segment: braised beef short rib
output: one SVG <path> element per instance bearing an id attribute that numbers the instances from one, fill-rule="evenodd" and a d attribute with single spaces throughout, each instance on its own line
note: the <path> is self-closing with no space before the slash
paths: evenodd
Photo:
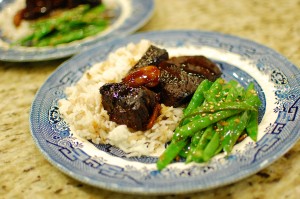
<path id="1" fill-rule="evenodd" d="M 196 90 L 199 84 L 205 79 L 212 81 L 214 81 L 221 76 L 221 72 L 218 66 L 204 56 L 181 56 L 177 57 L 174 57 L 168 60 L 161 62 L 158 67 L 160 70 L 160 82 L 158 90 L 160 91 L 161 97 L 161 102 L 167 106 L 171 106 L 178 107 L 188 102 Z"/>
<path id="2" fill-rule="evenodd" d="M 152 45 L 150 45 L 150 46 L 138 62 L 134 65 L 130 71 L 132 71 L 139 68 L 146 66 L 158 66 L 160 62 L 164 61 L 169 59 L 169 55 L 167 51 L 164 49 L 162 49 Z"/>
<path id="3" fill-rule="evenodd" d="M 118 124 L 124 124 L 131 128 L 135 130 L 146 130 L 148 124 L 155 107 L 159 102 L 159 95 L 143 86 L 139 87 L 131 87 L 123 83 L 109 83 L 104 85 L 100 88 L 100 92 L 102 96 L 102 103 L 104 108 L 108 113 L 110 120 L 115 122 Z"/>

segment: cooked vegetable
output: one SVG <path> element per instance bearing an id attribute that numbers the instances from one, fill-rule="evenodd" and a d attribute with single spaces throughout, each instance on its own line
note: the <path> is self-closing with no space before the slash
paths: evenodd
<path id="1" fill-rule="evenodd" d="M 186 138 L 190 136 L 191 136 L 198 131 L 211 125 L 223 119 L 225 119 L 233 115 L 235 115 L 241 112 L 243 110 L 222 110 L 224 111 L 220 111 L 210 114 L 204 114 L 206 115 L 201 117 L 194 120 L 193 120 L 187 124 L 184 125 L 175 130 L 175 131 L 174 135 L 172 139 L 176 141 L 182 139 Z"/>
<path id="2" fill-rule="evenodd" d="M 223 102 L 222 103 L 218 102 L 214 102 L 207 104 L 203 106 L 200 106 L 194 109 L 190 114 L 186 115 L 186 118 L 194 116 L 199 114 L 206 113 L 212 113 L 223 110 L 249 110 L 256 111 L 256 108 L 248 103 L 241 101 L 243 102 L 238 102 Z"/>
<path id="3" fill-rule="evenodd" d="M 202 131 L 203 133 L 199 140 L 199 142 L 194 147 L 190 148 L 190 150 L 187 156 L 186 160 L 187 164 L 189 162 L 195 161 L 196 162 L 200 162 L 199 157 L 200 159 L 203 154 L 205 147 L 209 142 L 212 139 L 213 135 L 213 128 L 211 124 L 209 127 L 208 127 L 203 131 Z"/>
<path id="4" fill-rule="evenodd" d="M 214 83 L 203 81 L 198 87 L 190 103 L 184 111 L 184 116 L 180 124 L 176 129 L 171 142 L 159 159 L 157 163 L 157 169 L 162 170 L 178 156 L 186 158 L 186 162 L 204 162 L 208 161 L 215 155 L 223 151 L 227 154 L 231 153 L 233 146 L 237 143 L 239 138 L 246 133 L 249 137 L 255 141 L 257 140 L 258 126 L 258 108 L 261 103 L 256 91 L 255 91 L 253 82 L 249 84 L 246 90 L 237 84 L 239 83 L 233 80 L 226 83 L 224 79 L 218 78 Z"/>
<path id="5" fill-rule="evenodd" d="M 169 146 L 166 149 L 162 155 L 160 156 L 158 161 L 157 162 L 157 166 L 158 170 L 161 170 L 167 166 L 178 154 L 188 143 L 189 142 L 185 139 L 183 139 L 176 142 L 171 142 Z"/>
<path id="6" fill-rule="evenodd" d="M 79 40 L 97 33 L 104 30 L 109 24 L 109 20 L 105 14 L 106 8 L 103 4 L 93 7 L 87 4 L 85 5 L 81 5 L 69 10 L 65 11 L 58 15 L 47 18 L 41 19 L 33 23 L 32 26 L 33 33 L 16 42 L 15 44 L 25 46 L 36 46 L 40 47 L 45 46 L 54 46 L 59 44 L 66 43 L 76 40 Z"/>
<path id="7" fill-rule="evenodd" d="M 221 94 L 222 86 L 225 82 L 222 78 L 218 78 L 212 85 L 209 89 L 209 90 L 204 93 L 204 96 L 206 100 L 206 104 L 208 102 L 213 102 L 217 101 L 217 99 L 221 97 Z"/>
<path id="8" fill-rule="evenodd" d="M 187 107 L 184 111 L 184 114 L 185 116 L 189 114 L 190 112 L 203 103 L 204 99 L 204 91 L 208 90 L 212 84 L 211 82 L 206 79 L 197 87 L 197 88 L 190 102 Z"/>
<path id="9" fill-rule="evenodd" d="M 256 111 L 250 111 L 250 117 L 247 127 L 246 126 L 246 131 L 249 136 L 252 140 L 257 141 L 258 127 L 258 112 Z"/>
<path id="10" fill-rule="evenodd" d="M 223 151 L 228 154 L 230 153 L 234 145 L 242 133 L 245 129 L 247 125 L 249 118 L 249 116 L 248 111 L 246 111 L 242 113 L 234 116 L 226 120 L 227 124 L 228 122 L 227 126 L 224 127 L 224 133 L 222 134 L 224 138 L 223 137 L 222 143 Z"/>

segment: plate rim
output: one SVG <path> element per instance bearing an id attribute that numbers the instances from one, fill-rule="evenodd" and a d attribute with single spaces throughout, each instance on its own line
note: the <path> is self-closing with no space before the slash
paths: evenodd
<path id="1" fill-rule="evenodd" d="M 77 180 L 99 188 L 103 188 L 108 190 L 115 191 L 123 193 L 135 194 L 150 195 L 156 195 L 189 193 L 199 191 L 203 191 L 233 183 L 245 178 L 255 173 L 271 164 L 288 151 L 292 148 L 299 139 L 300 134 L 298 129 L 297 138 L 291 145 L 286 145 L 273 156 L 269 158 L 267 162 L 263 166 L 259 166 L 259 164 L 253 169 L 249 172 L 250 168 L 247 170 L 239 171 L 241 175 L 237 178 L 231 179 L 225 183 L 221 183 L 221 186 L 217 183 L 208 187 L 199 189 L 199 187 L 194 187 L 193 189 L 172 191 L 168 190 L 161 190 L 160 189 L 158 193 L 155 189 L 148 189 L 146 193 L 137 189 L 132 191 L 127 189 L 123 187 L 112 187 L 104 183 L 95 182 L 83 177 L 79 177 L 71 171 L 66 169 L 63 165 L 54 162 L 44 149 L 40 145 L 39 141 L 35 136 L 33 132 L 32 119 L 34 108 L 33 106 L 38 96 L 42 90 L 46 82 L 49 81 L 52 76 L 66 65 L 75 61 L 88 52 L 84 52 L 76 55 L 71 59 L 66 61 L 59 66 L 48 78 L 40 88 L 37 93 L 32 104 L 30 111 L 30 116 L 29 120 L 31 133 L 34 140 L 39 149 L 47 160 L 53 165 L 66 174 Z M 236 39 L 253 43 L 268 50 L 269 50 L 284 59 L 284 61 L 289 63 L 289 67 L 291 67 L 299 73 L 299 68 L 282 55 L 279 53 L 268 47 L 250 40 L 246 39 L 240 37 L 227 34 L 220 33 L 207 31 L 189 30 L 173 30 L 169 31 L 152 31 L 135 34 L 129 36 L 124 39 L 129 40 L 132 38 L 139 38 L 144 36 L 149 37 L 149 35 L 162 34 L 179 34 L 184 32 L 203 33 L 228 37 L 232 39 Z M 107 42 L 100 44 L 88 50 L 91 51 L 102 46 L 109 45 L 119 41 L 123 40 L 123 38 L 117 38 L 112 41 Z M 300 127 L 300 124 L 297 125 Z"/>

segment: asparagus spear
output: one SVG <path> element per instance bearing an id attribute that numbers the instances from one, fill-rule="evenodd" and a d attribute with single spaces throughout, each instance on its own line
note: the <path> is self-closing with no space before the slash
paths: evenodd
<path id="1" fill-rule="evenodd" d="M 39 20 L 32 25 L 33 33 L 16 42 L 16 44 L 22 45 L 39 46 L 37 47 L 46 46 L 54 46 L 60 44 L 82 39 L 89 36 L 93 35 L 104 30 L 110 24 L 106 16 L 104 16 L 105 7 L 103 4 L 92 8 L 88 5 L 81 5 L 77 7 L 64 12 L 61 14 L 50 18 L 44 19 Z"/>

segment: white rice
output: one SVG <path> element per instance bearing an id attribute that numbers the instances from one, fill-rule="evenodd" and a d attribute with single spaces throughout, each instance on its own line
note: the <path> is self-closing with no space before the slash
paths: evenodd
<path id="1" fill-rule="evenodd" d="M 91 141 L 96 144 L 100 143 L 113 145 L 128 153 L 128 156 L 157 156 L 161 154 L 165 148 L 165 143 L 171 140 L 174 130 L 178 124 L 182 115 L 182 108 L 177 108 L 169 107 L 162 105 L 162 111 L 155 124 L 152 128 L 146 131 L 141 131 L 131 132 L 126 125 L 117 125 L 115 122 L 109 121 L 109 117 L 102 105 L 101 95 L 98 90 L 104 83 L 120 82 L 122 78 L 126 75 L 129 70 L 141 57 L 150 45 L 149 41 L 143 40 L 136 44 L 130 44 L 117 50 L 109 55 L 106 61 L 97 64 L 91 67 L 74 86 L 68 87 L 65 91 L 67 98 L 59 100 L 59 106 L 60 112 L 65 120 L 69 125 L 72 132 L 80 137 Z"/>
<path id="2" fill-rule="evenodd" d="M 25 36 L 30 34 L 32 32 L 30 28 L 30 22 L 23 20 L 20 25 L 19 27 L 16 27 L 13 22 L 13 19 L 16 13 L 20 10 L 24 8 L 25 8 L 25 0 L 15 0 L 15 1 L 4 8 L 0 13 L 0 26 L 2 33 L 3 36 L 13 41 L 20 39 Z"/>

